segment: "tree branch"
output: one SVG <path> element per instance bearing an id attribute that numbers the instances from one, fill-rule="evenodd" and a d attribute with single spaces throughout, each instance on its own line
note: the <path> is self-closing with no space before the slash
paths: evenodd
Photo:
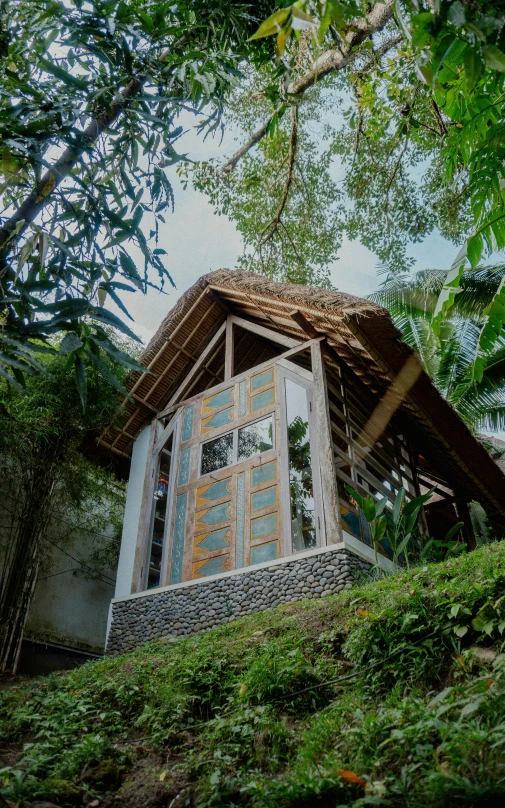
<path id="1" fill-rule="evenodd" d="M 386 0 L 386 2 L 377 4 L 364 19 L 358 19 L 353 21 L 351 30 L 345 35 L 341 49 L 331 49 L 324 52 L 317 58 L 308 72 L 288 86 L 288 94 L 295 95 L 302 93 L 329 73 L 342 70 L 356 54 L 352 50 L 369 38 L 371 34 L 383 28 L 392 17 L 394 10 L 394 0 Z"/>
<path id="2" fill-rule="evenodd" d="M 0 229 L 0 254 L 3 263 L 11 250 L 13 245 L 9 243 L 14 232 L 22 233 L 44 208 L 51 194 L 71 172 L 83 154 L 90 149 L 105 130 L 113 124 L 126 106 L 129 100 L 139 93 L 146 79 L 144 75 L 131 80 L 127 86 L 119 93 L 109 107 L 100 114 L 92 119 L 90 123 L 82 133 L 77 146 L 67 148 L 51 168 L 46 171 L 35 187 L 9 220 Z"/>
<path id="3" fill-rule="evenodd" d="M 432 99 L 431 104 L 438 127 L 440 136 L 443 137 L 447 135 L 448 131 L 444 121 L 439 107 L 434 99 Z"/>
<path id="4" fill-rule="evenodd" d="M 296 152 L 298 132 L 298 106 L 292 106 L 292 123 L 289 150 L 288 172 L 280 204 L 271 222 L 265 227 L 260 236 L 260 242 L 261 246 L 265 245 L 272 237 L 276 231 L 280 222 L 282 214 L 286 205 L 293 179 L 293 175 L 296 156 Z"/>
<path id="5" fill-rule="evenodd" d="M 221 173 L 228 173 L 232 171 L 240 159 L 267 134 L 268 129 L 276 115 L 281 111 L 283 104 L 279 104 L 274 111 L 251 137 L 228 161 L 221 169 Z"/>
<path id="6" fill-rule="evenodd" d="M 293 96 L 301 95 L 326 75 L 343 69 L 355 58 L 356 54 L 354 49 L 376 31 L 384 27 L 393 16 L 394 6 L 394 0 L 386 0 L 386 2 L 377 4 L 365 19 L 353 22 L 353 30 L 349 30 L 344 39 L 342 47 L 338 47 L 327 50 L 316 59 L 310 70 L 298 79 L 288 85 L 287 94 Z M 272 121 L 283 105 L 279 105 L 276 109 L 251 137 L 227 162 L 221 169 L 221 173 L 229 173 L 234 169 L 241 158 L 265 136 Z M 364 72 L 371 69 L 375 63 L 375 57 L 380 57 L 401 41 L 402 35 L 397 35 L 378 48 L 374 56 L 360 72 Z"/>

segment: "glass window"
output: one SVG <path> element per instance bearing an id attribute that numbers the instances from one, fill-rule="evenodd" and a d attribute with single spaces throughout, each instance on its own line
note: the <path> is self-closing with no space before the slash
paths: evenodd
<path id="1" fill-rule="evenodd" d="M 147 588 L 152 588 L 160 585 L 161 566 L 165 528 L 165 523 L 167 516 L 167 508 L 172 454 L 173 436 L 171 435 L 160 454 L 157 484 L 154 495 L 154 509 L 148 572 L 147 579 Z"/>
<path id="2" fill-rule="evenodd" d="M 273 420 L 271 416 L 243 427 L 238 430 L 238 463 L 242 462 L 257 454 L 273 449 L 274 445 L 273 440 Z"/>
<path id="3" fill-rule="evenodd" d="M 201 474 L 204 475 L 225 467 L 231 465 L 233 461 L 233 433 L 231 432 L 215 439 L 207 442 L 202 445 L 201 465 Z"/>
<path id="4" fill-rule="evenodd" d="M 285 382 L 289 473 L 292 546 L 294 552 L 316 547 L 315 510 L 311 461 L 307 392 L 304 387 L 286 378 Z"/>

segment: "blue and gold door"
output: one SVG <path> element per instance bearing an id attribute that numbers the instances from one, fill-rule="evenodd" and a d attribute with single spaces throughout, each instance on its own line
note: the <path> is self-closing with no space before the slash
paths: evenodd
<path id="1" fill-rule="evenodd" d="M 275 366 L 270 366 L 218 388 L 212 393 L 203 394 L 184 408 L 174 513 L 172 547 L 168 583 L 179 583 L 186 580 L 202 578 L 278 558 L 281 554 L 282 521 L 280 504 L 281 498 L 279 478 L 279 424 Z"/>

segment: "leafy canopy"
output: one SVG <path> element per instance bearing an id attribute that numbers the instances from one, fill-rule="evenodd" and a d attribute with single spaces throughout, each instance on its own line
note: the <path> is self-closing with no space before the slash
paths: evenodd
<path id="1" fill-rule="evenodd" d="M 437 229 L 461 249 L 440 293 L 432 326 L 436 329 L 452 306 L 465 266 L 476 267 L 483 256 L 505 247 L 504 163 L 502 130 L 504 125 L 505 21 L 503 4 L 397 0 L 378 4 L 308 0 L 279 8 L 258 27 L 253 40 L 276 39 L 277 58 L 249 79 L 256 89 L 232 108 L 232 120 L 243 132 L 244 144 L 210 182 L 208 168 L 198 168 L 195 182 L 208 190 L 219 211 L 234 217 L 249 249 L 243 261 L 277 277 L 328 283 L 328 265 L 336 256 L 343 235 L 362 240 L 392 272 L 403 272 L 413 264 L 408 252 L 409 242 L 421 241 Z M 483 371 L 483 357 L 502 330 L 505 317 L 505 293 L 499 288 L 483 317 L 473 372 L 478 381 Z M 297 151 L 291 150 L 294 129 L 290 108 L 297 108 Z M 265 256 L 265 231 L 272 242 Z"/>
<path id="2" fill-rule="evenodd" d="M 0 376 L 22 387 L 26 375 L 42 370 L 35 355 L 46 350 L 49 338 L 57 332 L 67 333 L 60 351 L 72 357 L 83 403 L 86 395 L 86 365 L 90 362 L 102 370 L 105 355 L 131 370 L 139 366 L 111 343 L 103 326 L 111 326 L 134 338 L 131 328 L 104 306 L 110 298 L 129 319 L 123 296 L 174 282 L 168 268 L 169 256 L 158 245 L 159 232 L 175 202 L 169 176 L 173 165 L 184 158 L 175 147 L 183 132 L 178 116 L 185 112 L 198 113 L 202 133 L 217 129 L 229 89 L 240 79 L 239 62 L 253 50 L 246 41 L 269 4 L 218 0 L 184 0 L 176 4 L 159 0 L 32 0 L 8 0 L 0 5 L 0 143 L 2 171 L 0 229 L 1 335 Z M 258 63 L 269 53 L 270 45 L 253 49 Z M 141 253 L 142 262 L 132 259 L 132 246 Z"/>

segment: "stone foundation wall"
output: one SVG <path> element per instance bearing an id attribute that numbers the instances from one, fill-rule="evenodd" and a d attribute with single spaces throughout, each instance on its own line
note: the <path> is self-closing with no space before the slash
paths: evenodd
<path id="1" fill-rule="evenodd" d="M 157 638 L 172 637 L 192 634 L 233 620 L 241 616 L 271 608 L 280 604 L 337 593 L 352 586 L 358 577 L 369 570 L 371 565 L 346 549 L 325 550 L 319 553 L 214 579 L 204 580 L 112 602 L 112 620 L 107 645 L 107 654 L 114 655 L 128 651 L 145 642 Z"/>

